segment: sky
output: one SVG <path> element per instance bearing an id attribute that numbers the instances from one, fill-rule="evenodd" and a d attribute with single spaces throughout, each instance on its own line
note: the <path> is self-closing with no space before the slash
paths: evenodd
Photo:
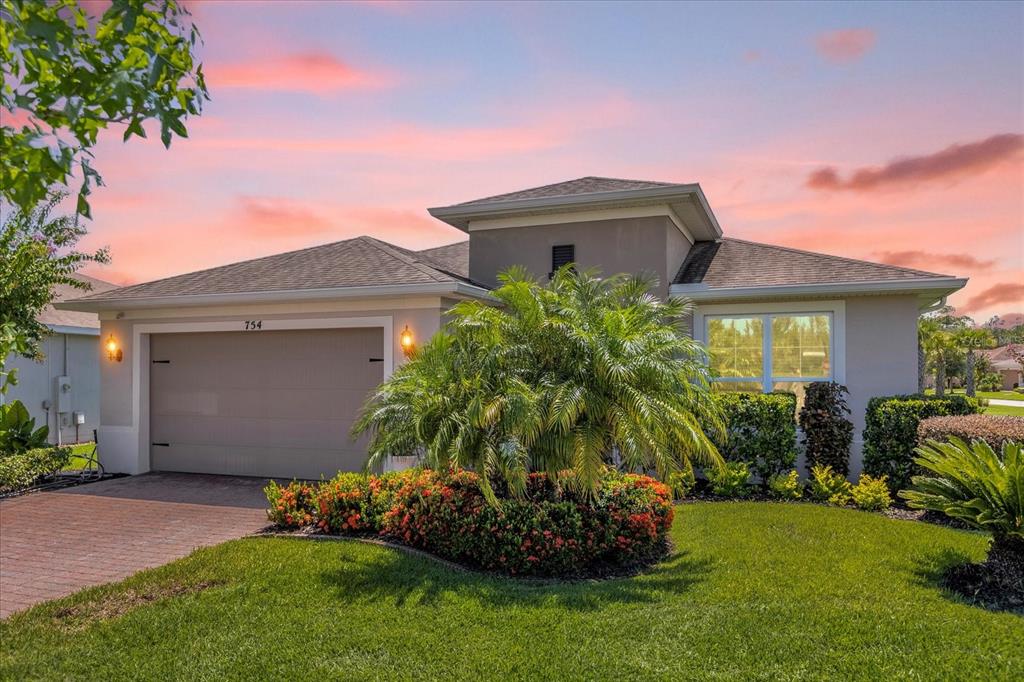
<path id="1" fill-rule="evenodd" d="M 588 175 L 700 183 L 726 235 L 971 278 L 950 303 L 977 320 L 1024 311 L 1024 3 L 560 4 L 192 2 L 188 3 L 205 41 L 200 51 L 212 99 L 188 125 L 189 137 L 163 150 L 157 135 L 122 143 L 120 131 L 109 130 L 95 150 L 95 164 L 108 185 L 95 191 L 86 247 L 110 246 L 113 263 L 88 273 L 123 285 L 365 234 L 416 250 L 461 240 L 466 235 L 428 216 L 426 208 Z"/>

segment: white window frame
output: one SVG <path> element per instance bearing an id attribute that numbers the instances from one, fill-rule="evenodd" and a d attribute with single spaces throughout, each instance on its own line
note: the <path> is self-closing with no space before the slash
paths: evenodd
<path id="1" fill-rule="evenodd" d="M 737 378 L 733 377 L 711 378 L 713 382 L 736 383 L 755 381 L 761 383 L 763 392 L 770 393 L 775 382 L 794 382 L 833 381 L 846 385 L 845 302 L 841 300 L 781 303 L 725 304 L 698 306 L 694 313 L 694 338 L 707 346 L 708 339 L 707 326 L 709 319 L 763 318 L 762 373 L 760 377 Z M 771 320 L 773 316 L 791 314 L 808 315 L 817 314 L 830 316 L 830 376 L 818 378 L 806 377 L 772 377 L 772 329 Z"/>

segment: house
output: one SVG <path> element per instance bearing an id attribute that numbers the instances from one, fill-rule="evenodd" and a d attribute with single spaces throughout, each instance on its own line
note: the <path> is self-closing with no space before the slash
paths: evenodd
<path id="1" fill-rule="evenodd" d="M 9 388 L 6 396 L 0 396 L 0 401 L 20 400 L 26 407 L 38 426 L 49 425 L 48 439 L 54 444 L 71 443 L 92 439 L 93 431 L 100 426 L 100 359 L 99 346 L 100 322 L 97 313 L 58 309 L 48 304 L 36 319 L 53 332 L 40 343 L 43 358 L 39 361 L 19 356 L 8 358 L 7 365 L 17 371 L 17 384 Z M 90 286 L 92 294 L 105 294 L 116 288 L 114 284 L 76 273 L 74 278 Z M 83 291 L 68 285 L 58 285 L 54 291 L 54 302 L 83 295 Z"/>
<path id="2" fill-rule="evenodd" d="M 521 264 L 542 278 L 566 262 L 607 272 L 648 272 L 659 278 L 661 296 L 684 295 L 696 302 L 692 334 L 710 347 L 720 390 L 800 390 L 807 381 L 832 379 L 847 385 L 859 438 L 869 397 L 915 391 L 917 380 L 917 316 L 966 283 L 966 279 L 727 238 L 699 185 L 587 177 L 429 210 L 430 214 L 469 235 L 467 241 L 415 252 L 366 236 L 85 296 L 57 307 L 100 314 L 103 339 L 121 352 L 102 361 L 101 450 L 106 469 L 130 473 L 161 470 L 283 477 L 316 477 L 363 466 L 366 443 L 349 441 L 349 429 L 365 396 L 404 360 L 401 338 L 422 343 L 441 328 L 446 310 L 461 299 L 487 300 L 500 271 Z M 859 470 L 859 454 L 853 453 L 853 470 Z"/>
<path id="3" fill-rule="evenodd" d="M 1019 387 L 1024 386 L 1024 364 L 1017 358 L 1024 354 L 1024 344 L 1009 344 L 995 348 L 981 351 L 992 366 L 992 370 L 1001 376 L 1001 390 L 1012 390 Z"/>

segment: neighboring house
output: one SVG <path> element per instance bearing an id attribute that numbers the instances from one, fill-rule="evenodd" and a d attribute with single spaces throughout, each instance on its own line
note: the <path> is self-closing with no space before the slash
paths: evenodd
<path id="1" fill-rule="evenodd" d="M 0 401 L 21 400 L 39 425 L 48 424 L 50 442 L 57 444 L 90 440 L 100 423 L 100 323 L 97 313 L 58 309 L 49 304 L 38 316 L 38 320 L 53 332 L 42 341 L 41 348 L 44 358 L 40 361 L 15 356 L 7 359 L 9 366 L 17 369 L 17 382 Z M 113 284 L 76 273 L 75 278 L 90 285 L 92 294 L 105 294 L 116 288 Z M 55 287 L 54 302 L 83 295 L 83 291 L 67 285 Z"/>
<path id="2" fill-rule="evenodd" d="M 113 339 L 123 351 L 123 361 L 102 360 L 101 453 L 108 470 L 137 473 L 151 469 L 264 476 L 313 478 L 363 466 L 366 442 L 351 442 L 347 433 L 363 400 L 404 358 L 400 338 L 406 330 L 421 344 L 441 328 L 446 310 L 460 299 L 487 299 L 500 271 L 521 264 L 542 278 L 567 261 L 609 273 L 647 272 L 658 278 L 660 295 L 684 295 L 694 300 L 693 335 L 710 346 L 718 387 L 725 390 L 800 390 L 806 381 L 833 379 L 848 386 L 858 440 L 852 468 L 859 471 L 859 441 L 867 399 L 877 395 L 914 392 L 917 381 L 917 316 L 966 284 L 962 278 L 725 238 L 700 186 L 589 177 L 430 210 L 433 216 L 469 234 L 467 241 L 416 253 L 366 236 L 87 296 L 59 307 L 100 313 L 103 340 Z"/>
<path id="3" fill-rule="evenodd" d="M 982 351 L 983 355 L 987 357 L 992 367 L 993 371 L 999 374 L 1001 378 L 1001 390 L 1010 390 L 1024 386 L 1024 368 L 1018 360 L 1014 357 L 1013 353 L 1024 353 L 1024 344 L 1009 344 L 992 349 Z"/>

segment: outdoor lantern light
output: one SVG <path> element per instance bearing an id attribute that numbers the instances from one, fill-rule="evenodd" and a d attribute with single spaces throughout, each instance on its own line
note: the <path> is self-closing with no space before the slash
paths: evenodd
<path id="1" fill-rule="evenodd" d="M 400 335 L 400 344 L 406 357 L 410 357 L 415 349 L 415 343 L 413 334 L 407 325 L 406 325 Z"/>
<path id="2" fill-rule="evenodd" d="M 106 349 L 108 358 L 110 361 L 121 362 L 123 358 L 123 352 L 119 347 L 117 342 L 112 333 L 106 341 Z"/>

